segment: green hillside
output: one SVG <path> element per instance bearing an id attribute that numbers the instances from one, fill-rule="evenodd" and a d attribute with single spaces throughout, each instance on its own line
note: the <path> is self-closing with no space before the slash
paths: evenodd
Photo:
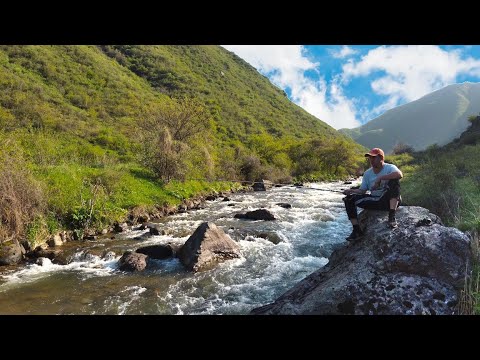
<path id="1" fill-rule="evenodd" d="M 427 95 L 417 100 L 390 110 L 358 128 L 352 129 L 341 129 L 340 132 L 348 135 L 361 144 L 369 148 L 377 146 L 382 148 L 389 153 L 397 143 L 407 144 L 418 150 L 423 150 L 432 144 L 444 145 L 460 135 L 469 126 L 468 119 L 469 115 L 480 113 L 480 83 L 464 83 L 451 85 Z"/>
<path id="2" fill-rule="evenodd" d="M 77 229 L 103 226 L 115 220 L 121 221 L 134 209 L 143 207 L 149 211 L 162 204 L 178 204 L 181 200 L 202 192 L 231 188 L 232 184 L 213 181 L 217 179 L 269 179 L 276 182 L 287 182 L 295 178 L 324 179 L 343 178 L 354 172 L 362 160 L 362 147 L 289 101 L 284 92 L 273 85 L 252 67 L 232 53 L 218 46 L 0 46 L 0 169 L 4 181 L 0 183 L 0 202 L 2 221 L 0 240 L 18 236 L 36 237 L 59 226 Z"/>
<path id="3" fill-rule="evenodd" d="M 261 75 L 250 65 L 234 54 L 218 46 L 103 46 L 103 51 L 136 74 L 145 79 L 157 90 L 168 95 L 192 94 L 201 98 L 210 108 L 215 117 L 221 136 L 246 141 L 249 134 L 258 134 L 265 132 L 278 137 L 287 136 L 302 138 L 313 136 L 339 136 L 335 130 L 306 112 L 288 100 L 284 91 L 273 86 L 267 78 Z"/>
<path id="4" fill-rule="evenodd" d="M 446 224 L 462 229 L 480 232 L 480 116 L 470 116 L 469 121 L 469 127 L 458 137 L 451 142 L 443 146 L 431 146 L 423 151 L 393 155 L 388 155 L 385 161 L 394 163 L 400 167 L 405 176 L 402 182 L 402 192 L 405 203 L 409 205 L 418 205 L 429 209 L 441 217 Z"/>
<path id="5" fill-rule="evenodd" d="M 59 132 L 72 137 L 70 141 L 78 142 L 80 138 L 100 147 L 99 151 L 112 151 L 109 155 L 116 157 L 132 155 L 131 149 L 138 138 L 136 133 L 138 121 L 161 112 L 165 103 L 169 103 L 171 97 L 190 96 L 200 100 L 210 111 L 212 141 L 216 148 L 228 147 L 234 149 L 239 147 L 263 156 L 255 147 L 266 140 L 285 145 L 289 142 L 310 139 L 345 139 L 332 128 L 289 101 L 284 92 L 274 86 L 253 68 L 235 55 L 217 46 L 1 46 L 0 51 L 1 76 L 0 81 L 0 125 L 2 129 L 10 131 L 29 127 L 36 130 Z M 223 149 L 220 154 L 225 157 Z"/>

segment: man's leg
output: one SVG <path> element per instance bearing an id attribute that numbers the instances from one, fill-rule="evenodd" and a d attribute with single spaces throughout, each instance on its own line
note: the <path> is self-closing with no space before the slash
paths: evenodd
<path id="1" fill-rule="evenodd" d="M 345 239 L 349 241 L 354 241 L 364 235 L 358 223 L 358 215 L 355 203 L 358 199 L 365 197 L 367 195 L 349 195 L 345 197 L 344 196 L 343 200 L 345 204 L 347 215 L 349 219 L 352 224 L 353 229 L 351 234 Z"/>
<path id="2" fill-rule="evenodd" d="M 344 198 L 345 205 L 351 222 L 355 229 L 355 225 L 358 224 L 356 206 L 365 209 L 376 210 L 389 211 L 388 227 L 394 228 L 398 226 L 395 217 L 395 212 L 400 202 L 400 187 L 399 180 L 389 180 L 387 191 L 380 197 L 374 197 L 366 195 L 356 195 L 348 200 L 348 197 Z"/>
<path id="3" fill-rule="evenodd" d="M 395 216 L 400 200 L 400 184 L 398 179 L 394 180 L 390 180 L 388 183 L 389 191 L 388 189 L 387 195 L 389 199 L 389 209 L 388 226 L 392 228 L 398 227 Z"/>

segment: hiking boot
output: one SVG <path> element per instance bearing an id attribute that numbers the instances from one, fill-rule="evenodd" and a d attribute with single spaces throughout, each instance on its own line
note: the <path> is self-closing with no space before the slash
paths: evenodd
<path id="1" fill-rule="evenodd" d="M 396 217 L 389 217 L 387 224 L 388 227 L 392 229 L 394 229 L 398 227 L 398 224 L 395 218 Z"/>
<path id="2" fill-rule="evenodd" d="M 362 231 L 361 230 L 353 229 L 351 234 L 346 238 L 347 241 L 354 242 L 360 239 L 364 235 Z"/>

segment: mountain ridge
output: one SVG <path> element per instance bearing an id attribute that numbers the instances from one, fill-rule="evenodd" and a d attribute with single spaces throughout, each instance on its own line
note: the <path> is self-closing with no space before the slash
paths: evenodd
<path id="1" fill-rule="evenodd" d="M 340 129 L 339 131 L 349 136 L 357 142 L 369 148 L 374 147 L 380 147 L 389 153 L 397 143 L 407 144 L 420 151 L 433 144 L 444 145 L 453 140 L 469 127 L 468 117 L 480 113 L 480 83 L 466 83 L 452 84 L 424 96 L 416 100 L 389 110 L 380 116 L 357 128 L 351 129 Z"/>

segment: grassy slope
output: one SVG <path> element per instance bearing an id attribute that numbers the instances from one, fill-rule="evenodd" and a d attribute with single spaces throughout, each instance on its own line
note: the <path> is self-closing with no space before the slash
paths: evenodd
<path id="1" fill-rule="evenodd" d="M 220 47 L 203 45 L 199 46 L 116 46 L 104 48 L 105 52 L 126 66 L 138 75 L 146 79 L 157 89 L 173 96 L 185 93 L 195 94 L 208 104 L 215 117 L 220 136 L 225 140 L 238 139 L 245 143 L 250 134 L 257 134 L 265 131 L 277 137 L 285 136 L 299 138 L 318 136 L 341 136 L 332 128 L 289 101 L 284 92 L 271 84 L 267 78 L 260 75 L 254 68 L 234 54 Z"/>
<path id="2" fill-rule="evenodd" d="M 136 125 L 139 120 L 157 112 L 161 105 L 171 101 L 170 96 L 189 94 L 203 100 L 209 108 L 213 118 L 212 144 L 217 150 L 217 159 L 228 152 L 222 149 L 240 145 L 255 152 L 264 139 L 270 140 L 270 152 L 280 148 L 290 139 L 327 138 L 344 138 L 333 129 L 290 102 L 282 92 L 242 60 L 224 49 L 216 46 L 142 46 L 126 47 L 68 46 L 0 46 L 0 138 L 2 155 L 9 154 L 31 171 L 48 200 L 48 213 L 41 216 L 54 218 L 64 223 L 72 222 L 72 216 L 84 214 L 90 201 L 95 197 L 95 220 L 99 225 L 123 218 L 127 210 L 135 206 L 152 206 L 165 203 L 178 203 L 180 199 L 197 193 L 230 188 L 230 184 L 210 184 L 198 182 L 174 183 L 165 186 L 155 180 L 151 173 L 140 165 L 136 156 L 138 147 Z M 255 138 L 259 134 L 268 134 L 267 138 Z"/>

